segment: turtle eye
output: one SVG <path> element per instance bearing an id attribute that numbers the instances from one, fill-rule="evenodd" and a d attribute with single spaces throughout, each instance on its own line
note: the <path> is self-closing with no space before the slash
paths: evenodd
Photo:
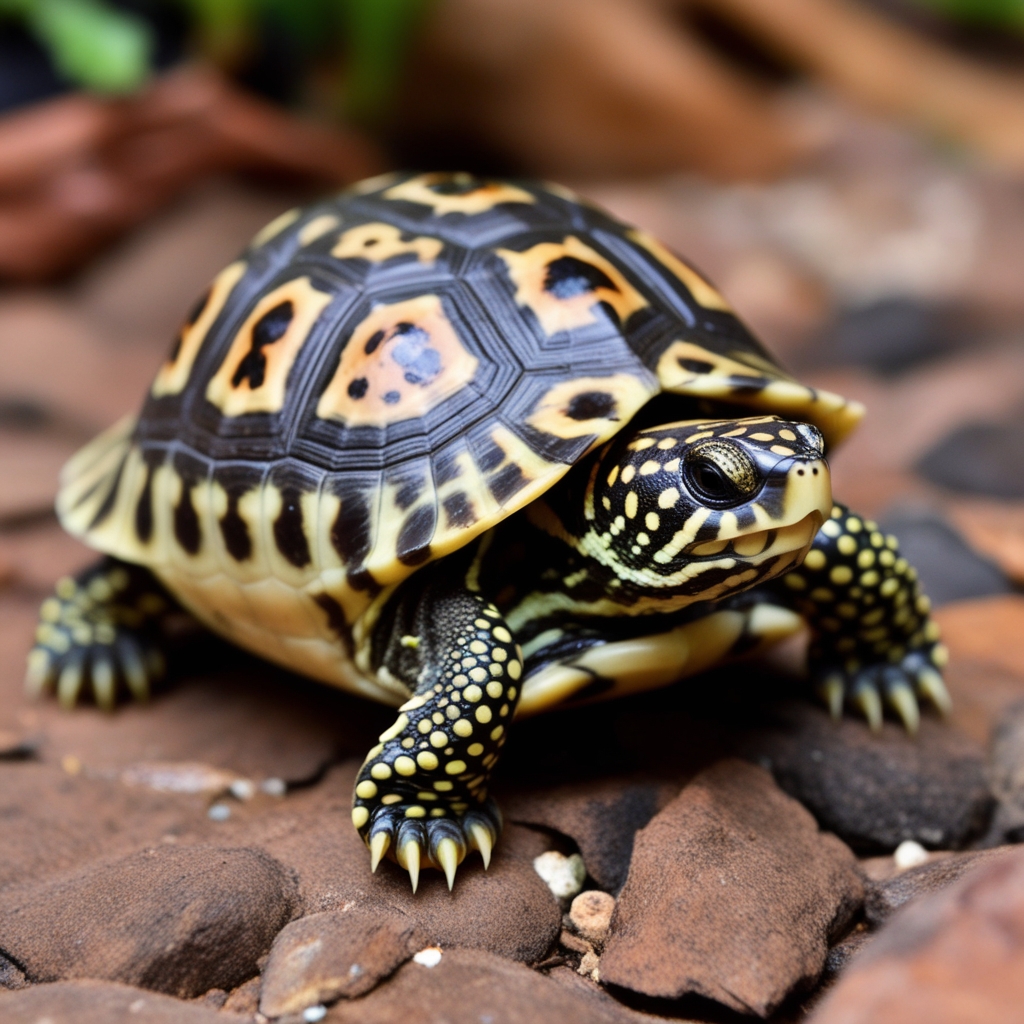
<path id="1" fill-rule="evenodd" d="M 698 498 L 715 507 L 727 507 L 741 503 L 750 497 L 760 486 L 759 476 L 753 463 L 741 448 L 727 442 L 716 441 L 698 445 L 688 453 L 685 463 L 685 474 L 689 487 Z"/>

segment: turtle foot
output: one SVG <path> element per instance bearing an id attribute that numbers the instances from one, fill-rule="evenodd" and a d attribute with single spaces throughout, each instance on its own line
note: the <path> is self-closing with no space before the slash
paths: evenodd
<path id="1" fill-rule="evenodd" d="M 501 816 L 494 799 L 487 799 L 484 804 L 476 808 L 459 812 L 451 808 L 432 806 L 433 817 L 408 816 L 411 810 L 415 816 L 424 809 L 418 805 L 396 803 L 378 807 L 371 818 L 360 831 L 371 853 L 371 870 L 375 872 L 381 860 L 387 855 L 409 873 L 413 893 L 417 890 L 421 868 L 431 867 L 443 870 L 450 890 L 453 886 L 457 869 L 470 851 L 479 851 L 486 871 L 489 865 L 491 853 L 501 829 Z"/>

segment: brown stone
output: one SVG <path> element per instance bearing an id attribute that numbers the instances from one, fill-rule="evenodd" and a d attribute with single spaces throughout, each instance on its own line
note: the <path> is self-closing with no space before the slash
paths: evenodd
<path id="1" fill-rule="evenodd" d="M 230 992 L 222 1008 L 225 1012 L 250 1015 L 257 1013 L 262 979 L 258 976 L 248 980 Z"/>
<path id="2" fill-rule="evenodd" d="M 1015 594 L 954 603 L 939 609 L 935 616 L 942 630 L 943 641 L 949 648 L 953 659 L 963 658 L 999 667 L 1015 676 L 1024 677 L 1024 597 Z"/>
<path id="3" fill-rule="evenodd" d="M 812 983 L 823 969 L 830 936 L 839 933 L 860 906 L 864 888 L 851 851 L 834 836 L 820 833 L 811 814 L 777 788 L 766 770 L 729 759 L 701 773 L 638 834 L 630 874 L 620 894 L 600 967 L 601 980 L 651 996 L 676 999 L 691 992 L 717 1000 L 735 1010 L 767 1016 L 793 991 Z"/>
<path id="4" fill-rule="evenodd" d="M 579 894 L 572 902 L 569 912 L 569 917 L 578 934 L 588 941 L 598 946 L 602 945 L 607 937 L 616 902 L 610 894 L 597 890 L 589 890 Z"/>
<path id="5" fill-rule="evenodd" d="M 949 503 L 948 511 L 957 526 L 973 547 L 993 561 L 1019 586 L 1024 584 L 1024 503 L 1007 501 L 959 500 Z"/>
<path id="6" fill-rule="evenodd" d="M 276 937 L 263 976 L 260 1011 L 269 1018 L 299 1012 L 309 1006 L 331 1002 L 340 997 L 351 998 L 364 994 L 389 975 L 419 948 L 413 944 L 415 922 L 401 913 L 351 908 L 310 915 L 288 924 Z"/>
<path id="7" fill-rule="evenodd" d="M 227 1024 L 240 1018 L 227 1016 L 210 1007 L 189 1003 L 150 991 L 106 981 L 81 980 L 38 985 L 16 992 L 0 993 L 0 1018 L 6 1024 L 129 1024 Z"/>
<path id="8" fill-rule="evenodd" d="M 589 781 L 512 793 L 502 803 L 506 818 L 526 824 L 554 829 L 573 839 L 578 845 L 589 875 L 602 887 L 616 892 L 626 879 L 635 833 L 676 795 L 679 787 L 659 780 L 621 778 Z"/>
<path id="9" fill-rule="evenodd" d="M 952 886 L 912 904 L 899 911 L 861 953 L 811 1018 L 811 1024 L 988 1024 L 1021 1020 L 1021 1009 L 1024 1004 L 1024 851 L 1019 849 L 981 865 Z"/>
<path id="10" fill-rule="evenodd" d="M 428 967 L 412 961 L 364 998 L 337 1003 L 325 1018 L 331 1024 L 393 1024 L 397 1021 L 443 1021 L 447 1024 L 479 1024 L 490 1021 L 494 1024 L 625 1024 L 635 1019 L 635 1014 L 586 989 L 559 984 L 526 967 L 481 950 L 444 950 L 436 966 Z"/>
<path id="11" fill-rule="evenodd" d="M 484 871 L 479 855 L 470 855 L 459 867 L 452 893 L 440 871 L 424 869 L 416 895 L 412 893 L 407 872 L 386 858 L 372 875 L 368 852 L 350 820 L 352 785 L 359 763 L 353 761 L 334 768 L 317 786 L 296 792 L 271 811 L 249 819 L 242 815 L 225 822 L 220 835 L 239 845 L 255 845 L 270 853 L 297 874 L 304 913 L 341 909 L 347 905 L 367 911 L 398 912 L 416 923 L 416 942 L 427 945 L 475 947 L 530 964 L 542 959 L 560 931 L 561 909 L 545 883 L 533 869 L 533 859 L 552 846 L 548 836 L 508 823 L 496 845 L 489 870 Z"/>
<path id="12" fill-rule="evenodd" d="M 950 854 L 901 872 L 888 879 L 870 884 L 866 887 L 865 900 L 865 916 L 872 925 L 879 926 L 904 904 L 944 889 L 991 859 L 1003 855 L 1014 847 L 1000 847 L 990 850 Z"/>
<path id="13" fill-rule="evenodd" d="M 287 871 L 262 850 L 162 846 L 117 860 L 90 864 L 77 873 L 52 880 L 8 888 L 0 892 L 0 947 L 21 966 L 32 983 L 87 977 L 118 981 L 186 997 L 201 995 L 212 988 L 230 989 L 255 974 L 257 961 L 269 948 L 273 937 L 291 917 L 295 904 L 295 883 Z"/>

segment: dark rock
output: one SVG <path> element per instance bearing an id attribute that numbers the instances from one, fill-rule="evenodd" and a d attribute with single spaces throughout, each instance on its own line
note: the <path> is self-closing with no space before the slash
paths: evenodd
<path id="1" fill-rule="evenodd" d="M 300 1012 L 309 1006 L 331 1002 L 340 997 L 351 998 L 365 994 L 425 944 L 414 945 L 415 922 L 401 913 L 352 909 L 311 915 L 292 922 L 279 933 L 274 942 L 263 976 L 260 1011 L 269 1018 Z"/>
<path id="2" fill-rule="evenodd" d="M 894 296 L 881 299 L 870 304 L 846 309 L 821 342 L 821 349 L 830 362 L 865 366 L 883 374 L 895 374 L 952 351 L 963 335 L 953 327 L 949 310 L 908 297 Z"/>
<path id="3" fill-rule="evenodd" d="M 701 773 L 637 835 L 631 868 L 618 902 L 600 964 L 600 980 L 649 996 L 672 999 L 691 993 L 714 999 L 737 1011 L 767 1016 L 791 993 L 815 981 L 824 966 L 830 935 L 841 934 L 863 899 L 863 885 L 851 851 L 835 837 L 820 833 L 810 813 L 780 791 L 765 770 L 736 760 L 726 760 Z"/>
<path id="4" fill-rule="evenodd" d="M 22 970 L 2 953 L 0 953 L 0 989 L 19 989 L 25 987 L 28 983 Z"/>
<path id="5" fill-rule="evenodd" d="M 866 887 L 865 900 L 865 916 L 870 924 L 877 927 L 886 921 L 897 910 L 908 902 L 946 888 L 965 874 L 994 857 L 1001 856 L 1012 847 L 1001 847 L 995 849 L 973 852 L 955 853 L 901 872 L 884 881 L 871 883 Z"/>
<path id="6" fill-rule="evenodd" d="M 1008 423 L 973 423 L 958 427 L 918 460 L 916 469 L 926 479 L 932 483 L 957 491 L 1006 498 L 1024 498 L 1024 422 L 1015 421 Z"/>
<path id="7" fill-rule="evenodd" d="M 214 1009 L 125 985 L 105 981 L 81 980 L 37 985 L 18 992 L 0 993 L 0 1019 L 6 1024 L 123 1024 L 228 1024 L 232 1019 Z"/>
<path id="8" fill-rule="evenodd" d="M 295 883 L 287 871 L 265 852 L 253 849 L 162 846 L 113 861 L 94 863 L 71 875 L 0 891 L 0 948 L 22 967 L 30 982 L 42 982 L 87 977 L 118 981 L 185 997 L 199 996 L 212 988 L 229 989 L 257 973 L 256 961 L 268 950 L 274 936 L 291 917 L 296 902 Z"/>
<path id="9" fill-rule="evenodd" d="M 959 600 L 1010 593 L 1013 589 L 1009 580 L 996 564 L 974 551 L 957 531 L 936 512 L 928 507 L 901 507 L 883 514 L 879 520 L 881 531 L 897 535 L 900 545 L 900 552 L 918 572 L 922 588 L 935 607 Z"/>
<path id="10" fill-rule="evenodd" d="M 489 870 L 485 872 L 478 854 L 468 857 L 459 867 L 453 892 L 449 891 L 442 872 L 424 868 L 416 895 L 411 892 L 408 874 L 387 858 L 372 875 L 368 851 L 351 824 L 351 792 L 359 762 L 349 762 L 331 770 L 317 786 L 298 791 L 272 811 L 250 821 L 232 819 L 224 824 L 222 834 L 238 845 L 258 845 L 297 874 L 304 914 L 349 907 L 385 913 L 397 912 L 415 922 L 417 939 L 426 945 L 475 947 L 530 964 L 542 959 L 560 931 L 562 913 L 558 903 L 533 868 L 533 859 L 553 845 L 546 835 L 508 823 L 495 849 Z"/>
<path id="11" fill-rule="evenodd" d="M 822 974 L 822 981 L 826 982 L 832 980 L 847 969 L 857 955 L 873 936 L 862 921 L 853 931 L 829 949 Z"/>
<path id="12" fill-rule="evenodd" d="M 989 860 L 948 888 L 904 907 L 871 941 L 810 1018 L 810 1024 L 986 1024 L 1021 1020 L 1024 1003 L 1024 849 Z"/>
<path id="13" fill-rule="evenodd" d="M 504 797 L 502 804 L 506 819 L 553 829 L 573 839 L 578 846 L 590 876 L 603 888 L 617 892 L 627 876 L 635 832 L 644 825 L 678 793 L 678 786 L 655 780 L 608 779 L 576 783 L 550 788 L 517 793 Z"/>
<path id="14" fill-rule="evenodd" d="M 932 848 L 960 848 L 985 829 L 993 807 L 986 783 L 984 757 L 979 746 L 955 728 L 924 716 L 917 736 L 911 739 L 900 726 L 886 721 L 879 736 L 871 733 L 862 722 L 849 718 L 834 723 L 823 709 L 799 701 L 778 707 L 765 727 L 753 730 L 739 744 L 743 755 L 771 769 L 779 785 L 813 812 L 822 828 L 835 833 L 861 854 L 889 852 L 908 838 Z"/>
<path id="15" fill-rule="evenodd" d="M 328 1024 L 393 1024 L 397 1021 L 425 1021 L 455 1024 L 628 1024 L 638 1016 L 598 993 L 561 984 L 527 968 L 481 950 L 445 950 L 436 966 L 428 967 L 412 961 L 367 996 L 335 1005 L 326 1018 Z"/>
<path id="16" fill-rule="evenodd" d="M 1024 842 L 1024 701 L 1018 701 L 1006 708 L 997 721 L 992 733 L 989 763 L 989 780 L 993 794 L 999 803 L 997 815 L 999 829 L 1008 842 Z"/>

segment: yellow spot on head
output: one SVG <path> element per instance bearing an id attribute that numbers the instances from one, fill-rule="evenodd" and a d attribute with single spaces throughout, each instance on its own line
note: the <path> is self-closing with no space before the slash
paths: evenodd
<path id="1" fill-rule="evenodd" d="M 488 723 L 492 718 L 492 713 L 490 708 L 486 704 L 476 708 L 475 715 L 476 720 L 482 724 Z"/>
<path id="2" fill-rule="evenodd" d="M 357 786 L 355 791 L 357 796 L 364 799 L 369 799 L 377 795 L 378 789 L 375 783 L 369 780 L 362 780 Z"/>
<path id="3" fill-rule="evenodd" d="M 775 454 L 783 456 L 789 456 L 794 454 L 794 450 L 782 445 L 771 445 L 770 451 Z"/>
<path id="4" fill-rule="evenodd" d="M 631 482 L 635 475 L 635 467 L 630 464 L 623 468 L 622 473 L 622 481 L 625 485 Z"/>
<path id="5" fill-rule="evenodd" d="M 464 738 L 470 736 L 472 733 L 472 726 L 468 719 L 458 719 L 452 727 L 453 731 L 459 736 Z"/>
<path id="6" fill-rule="evenodd" d="M 845 523 L 846 529 L 851 533 L 859 533 L 863 527 L 862 521 L 858 517 L 850 516 Z"/>
<path id="7" fill-rule="evenodd" d="M 857 541 L 851 536 L 847 534 L 840 537 L 837 542 L 837 549 L 844 555 L 852 555 L 857 549 Z"/>
<path id="8" fill-rule="evenodd" d="M 638 494 L 634 491 L 630 491 L 626 496 L 624 509 L 625 513 L 628 518 L 635 518 L 638 510 Z"/>
<path id="9" fill-rule="evenodd" d="M 664 490 L 659 494 L 658 503 L 659 507 L 663 509 L 669 509 L 675 506 L 679 499 L 680 493 L 676 487 L 671 487 Z"/>
<path id="10" fill-rule="evenodd" d="M 384 763 L 377 763 L 372 766 L 370 773 L 373 778 L 379 780 L 385 780 L 391 777 L 392 773 L 391 767 Z"/>
<path id="11" fill-rule="evenodd" d="M 647 476 L 652 475 L 660 471 L 662 467 L 661 463 L 655 460 L 646 460 L 640 468 L 639 472 L 641 476 Z"/>
<path id="12" fill-rule="evenodd" d="M 474 680 L 474 682 L 479 683 L 484 682 L 487 678 L 487 671 L 481 667 L 472 668 L 469 673 L 470 678 Z"/>
<path id="13" fill-rule="evenodd" d="M 499 683 L 493 681 L 487 684 L 486 689 L 488 696 L 494 699 L 497 699 L 501 697 L 503 693 L 503 686 Z"/>
<path id="14" fill-rule="evenodd" d="M 753 433 L 749 435 L 751 439 L 764 442 L 775 440 L 774 435 L 763 432 L 759 432 L 757 433 Z"/>
<path id="15" fill-rule="evenodd" d="M 797 439 L 797 435 L 793 432 L 788 429 L 782 429 L 778 432 L 780 437 L 785 440 L 794 441 Z"/>
<path id="16" fill-rule="evenodd" d="M 854 576 L 852 570 L 849 566 L 843 565 L 833 567 L 828 576 L 832 582 L 838 585 L 844 585 L 850 582 Z"/>
<path id="17" fill-rule="evenodd" d="M 463 693 L 465 700 L 474 703 L 480 701 L 484 693 L 478 685 L 471 685 L 466 687 Z"/>
<path id="18" fill-rule="evenodd" d="M 509 676 L 514 680 L 519 679 L 522 671 L 522 666 L 520 661 L 513 661 L 509 663 L 508 670 Z"/>
<path id="19" fill-rule="evenodd" d="M 858 567 L 865 569 L 871 567 L 874 563 L 876 558 L 874 550 L 868 549 L 863 549 L 858 555 L 857 561 Z"/>
<path id="20" fill-rule="evenodd" d="M 429 736 L 429 741 L 432 746 L 436 748 L 441 748 L 447 745 L 449 738 L 445 732 L 441 731 L 435 731 Z"/>
<path id="21" fill-rule="evenodd" d="M 504 643 L 512 643 L 512 637 L 508 630 L 504 627 L 499 625 L 494 627 L 493 634 L 495 638 Z"/>
<path id="22" fill-rule="evenodd" d="M 394 763 L 394 767 L 398 774 L 405 776 L 409 776 L 414 774 L 416 769 L 416 765 L 412 758 L 404 755 L 397 757 Z"/>
<path id="23" fill-rule="evenodd" d="M 660 528 L 660 518 L 658 514 L 654 512 L 648 512 L 645 517 L 645 524 L 648 530 L 655 532 Z"/>
<path id="24" fill-rule="evenodd" d="M 439 762 L 437 757 L 432 751 L 422 751 L 417 756 L 416 760 L 419 766 L 425 770 L 432 770 L 437 768 Z"/>
<path id="25" fill-rule="evenodd" d="M 811 549 L 805 558 L 803 564 L 805 567 L 815 571 L 820 570 L 825 567 L 827 560 L 826 555 L 819 549 Z"/>

